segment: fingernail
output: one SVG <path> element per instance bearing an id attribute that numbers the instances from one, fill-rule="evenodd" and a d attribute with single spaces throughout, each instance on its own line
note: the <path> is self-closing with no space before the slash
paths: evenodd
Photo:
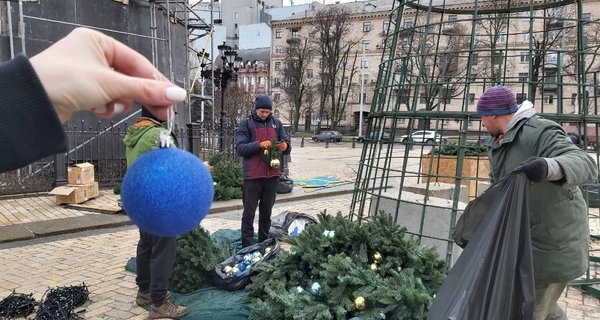
<path id="1" fill-rule="evenodd" d="M 176 102 L 180 102 L 184 101 L 187 95 L 187 91 L 179 87 L 168 87 L 166 91 L 166 98 L 171 101 Z"/>
<path id="2" fill-rule="evenodd" d="M 97 107 L 91 110 L 94 112 L 99 114 L 103 114 L 106 113 L 107 110 L 105 106 L 101 106 Z"/>
<path id="3" fill-rule="evenodd" d="M 123 112 L 125 108 L 123 104 L 119 103 L 115 103 L 114 106 L 114 114 L 119 114 Z"/>

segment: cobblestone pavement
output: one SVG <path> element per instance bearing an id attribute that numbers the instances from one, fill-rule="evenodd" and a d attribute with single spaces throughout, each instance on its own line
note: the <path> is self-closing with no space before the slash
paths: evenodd
<path id="1" fill-rule="evenodd" d="M 125 263 L 135 254 L 135 248 L 138 238 L 137 228 L 127 227 L 113 232 L 16 247 L 0 250 L 0 255 L 3 259 L 0 263 L 0 297 L 4 297 L 14 290 L 21 293 L 33 293 L 38 300 L 49 287 L 80 284 L 84 282 L 90 286 L 91 302 L 86 308 L 85 319 L 145 319 L 148 312 L 132 303 L 136 292 L 135 275 L 124 270 Z M 600 320 L 600 307 L 599 300 L 574 288 L 569 288 L 560 299 L 560 304 L 567 312 L 570 320 Z M 329 213 L 348 212 L 352 196 L 347 195 L 312 201 L 301 201 L 287 205 L 275 206 L 273 215 L 287 210 L 307 213 L 315 215 L 325 209 Z M 211 232 L 224 228 L 231 229 L 239 229 L 241 212 L 228 212 L 210 216 L 202 222 L 202 226 Z"/>
<path id="2" fill-rule="evenodd" d="M 36 299 L 40 299 L 48 287 L 80 284 L 84 282 L 90 287 L 92 303 L 87 306 L 85 315 L 86 319 L 146 319 L 147 311 L 135 305 L 133 301 L 137 289 L 135 285 L 135 275 L 124 270 L 125 263 L 134 255 L 138 237 L 137 229 L 128 227 L 121 231 L 29 245 L 0 250 L 0 275 L 0 297 L 5 297 L 14 290 L 20 293 L 33 293 Z M 286 210 L 293 210 L 312 214 L 316 214 L 324 210 L 328 212 L 348 211 L 350 199 L 347 195 L 319 201 L 302 201 L 291 205 L 274 207 L 274 215 Z M 210 216 L 202 222 L 202 226 L 211 232 L 221 229 L 240 229 L 241 212 L 229 212 Z"/>

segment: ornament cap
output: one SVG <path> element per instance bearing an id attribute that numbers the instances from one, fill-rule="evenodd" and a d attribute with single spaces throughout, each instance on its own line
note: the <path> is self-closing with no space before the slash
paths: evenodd
<path id="1" fill-rule="evenodd" d="M 174 143 L 173 139 L 169 131 L 165 130 L 161 132 L 159 136 L 158 143 L 160 148 L 170 148 Z"/>

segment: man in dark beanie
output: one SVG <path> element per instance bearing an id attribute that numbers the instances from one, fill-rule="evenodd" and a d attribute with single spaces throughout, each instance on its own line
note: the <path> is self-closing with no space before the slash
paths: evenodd
<path id="1" fill-rule="evenodd" d="M 493 137 L 482 143 L 488 147 L 492 180 L 500 180 L 514 170 L 524 173 L 531 182 L 529 201 L 529 209 L 534 270 L 536 304 L 534 314 L 534 320 L 553 319 L 567 319 L 566 315 L 556 303 L 569 282 L 584 274 L 587 269 L 589 234 L 588 209 L 579 186 L 593 183 L 597 180 L 598 169 L 592 158 L 573 144 L 561 126 L 554 122 L 538 117 L 531 102 L 525 100 L 521 106 L 517 106 L 516 97 L 508 87 L 497 86 L 485 91 L 477 103 L 477 113 L 481 116 L 482 124 Z"/>
<path id="2" fill-rule="evenodd" d="M 175 237 L 161 237 L 139 230 L 140 238 L 138 243 L 136 260 L 137 270 L 136 282 L 138 287 L 136 302 L 139 306 L 151 305 L 149 319 L 169 318 L 174 319 L 180 318 L 187 314 L 187 308 L 175 305 L 171 302 L 168 290 L 169 279 L 172 275 L 176 257 L 177 242 Z M 161 122 L 145 108 L 142 108 L 142 114 L 135 124 L 128 129 L 124 138 L 124 142 L 126 146 L 126 155 L 128 167 L 144 153 L 158 148 L 158 140 L 161 133 L 167 129 L 167 122 Z M 177 140 L 174 136 L 173 143 L 176 144 Z"/>
<path id="3" fill-rule="evenodd" d="M 277 187 L 280 175 L 280 168 L 274 168 L 260 157 L 265 149 L 272 148 L 272 139 L 278 141 L 276 148 L 286 155 L 291 153 L 291 147 L 289 139 L 280 121 L 272 116 L 272 101 L 269 96 L 262 94 L 257 96 L 255 106 L 250 115 L 241 122 L 235 140 L 236 153 L 243 158 L 243 203 L 244 207 L 242 221 L 242 248 L 252 245 L 254 233 L 253 223 L 257 206 L 259 207 L 259 227 L 258 234 L 260 243 L 268 238 L 270 229 L 272 208 L 275 202 Z"/>

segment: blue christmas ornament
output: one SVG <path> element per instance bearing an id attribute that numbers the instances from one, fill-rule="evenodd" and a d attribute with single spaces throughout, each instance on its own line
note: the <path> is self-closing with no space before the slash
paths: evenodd
<path id="1" fill-rule="evenodd" d="M 247 264 L 243 262 L 238 265 L 238 270 L 243 272 L 244 271 L 246 270 L 247 266 Z"/>
<path id="2" fill-rule="evenodd" d="M 214 186 L 212 176 L 200 159 L 189 152 L 175 148 L 160 148 L 146 153 L 141 156 L 128 168 L 121 187 L 121 196 L 123 207 L 129 218 L 142 230 L 151 234 L 164 237 L 181 235 L 197 227 L 209 211 L 214 197 Z"/>

